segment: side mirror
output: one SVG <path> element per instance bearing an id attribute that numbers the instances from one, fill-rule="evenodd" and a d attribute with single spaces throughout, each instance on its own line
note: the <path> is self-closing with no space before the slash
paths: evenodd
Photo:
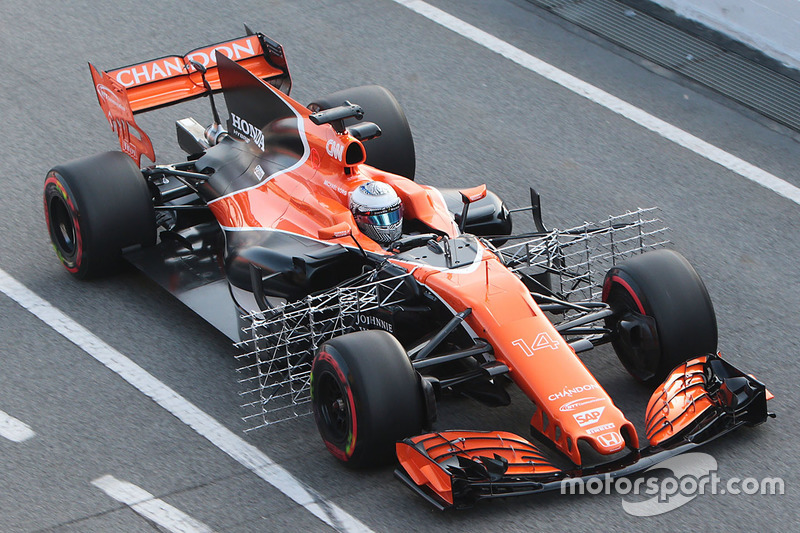
<path id="1" fill-rule="evenodd" d="M 487 192 L 487 188 L 485 184 L 483 184 L 472 188 L 459 190 L 462 197 L 462 203 L 467 204 L 472 203 L 480 200 L 486 197 Z"/>
<path id="2" fill-rule="evenodd" d="M 330 239 L 346 237 L 352 235 L 352 227 L 346 222 L 342 222 L 331 226 L 318 229 L 318 237 L 323 240 L 330 240 Z"/>
<path id="3" fill-rule="evenodd" d="M 487 189 L 485 184 L 483 184 L 472 188 L 459 190 L 462 200 L 463 205 L 459 227 L 459 231 L 463 234 L 465 226 L 470 203 L 476 202 L 486 197 L 487 193 Z"/>

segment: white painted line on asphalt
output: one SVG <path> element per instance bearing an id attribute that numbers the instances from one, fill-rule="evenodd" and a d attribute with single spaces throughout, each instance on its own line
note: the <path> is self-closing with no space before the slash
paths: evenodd
<path id="1" fill-rule="evenodd" d="M 0 410 L 0 436 L 15 442 L 22 442 L 35 436 L 35 433 L 30 426 Z"/>
<path id="2" fill-rule="evenodd" d="M 212 529 L 205 524 L 195 519 L 178 509 L 155 497 L 145 490 L 131 483 L 119 480 L 110 475 L 106 475 L 92 481 L 91 483 L 102 490 L 113 499 L 130 507 L 133 511 L 173 533 L 213 533 Z"/>
<path id="3" fill-rule="evenodd" d="M 157 379 L 131 360 L 20 283 L 0 268 L 0 291 L 118 375 L 231 457 L 336 530 L 350 532 L 371 531 L 368 527 L 333 503 L 324 499 L 302 483 L 255 446 L 251 445 Z"/>
<path id="4" fill-rule="evenodd" d="M 774 192 L 800 205 L 800 189 L 784 180 L 707 142 L 637 107 L 551 65 L 536 57 L 468 23 L 421 0 L 391 0 L 397 3 L 549 80 L 614 112 L 653 132 Z"/>

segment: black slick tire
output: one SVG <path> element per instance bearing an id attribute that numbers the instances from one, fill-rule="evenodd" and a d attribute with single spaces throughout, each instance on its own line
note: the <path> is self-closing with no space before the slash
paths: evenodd
<path id="1" fill-rule="evenodd" d="M 311 392 L 313 413 L 321 436 L 327 448 L 338 459 L 351 467 L 365 467 L 388 463 L 394 458 L 396 441 L 420 433 L 424 424 L 424 402 L 420 381 L 402 346 L 391 334 L 381 330 L 371 330 L 351 333 L 332 339 L 321 346 L 314 360 L 311 375 Z"/>
<path id="2" fill-rule="evenodd" d="M 84 279 L 99 277 L 115 272 L 122 263 L 122 250 L 132 246 L 149 246 L 155 244 L 156 230 L 154 208 L 148 186 L 133 160 L 122 152 L 112 151 L 72 161 L 52 168 L 46 175 L 44 187 L 44 206 L 46 222 L 55 251 L 65 268 L 77 278 Z"/>
<path id="3" fill-rule="evenodd" d="M 606 324 L 612 331 L 612 344 L 621 362 L 636 379 L 649 385 L 659 384 L 675 367 L 689 359 L 716 351 L 718 338 L 716 316 L 707 290 L 699 275 L 686 259 L 675 251 L 664 249 L 647 252 L 609 270 L 604 280 L 603 299 L 615 312 L 614 316 L 606 320 Z"/>

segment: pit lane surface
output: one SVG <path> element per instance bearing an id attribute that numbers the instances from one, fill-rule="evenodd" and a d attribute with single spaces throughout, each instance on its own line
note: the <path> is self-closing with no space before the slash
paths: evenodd
<path id="1" fill-rule="evenodd" d="M 44 172 L 55 163 L 118 147 L 93 95 L 86 60 L 104 69 L 179 52 L 240 35 L 243 21 L 285 45 L 294 81 L 293 96 L 302 102 L 348 86 L 377 82 L 390 88 L 405 107 L 416 138 L 419 180 L 444 187 L 486 183 L 514 206 L 520 206 L 530 183 L 543 195 L 546 223 L 560 228 L 639 206 L 660 205 L 674 242 L 704 277 L 718 312 L 721 350 L 736 364 L 765 381 L 777 398 L 772 407 L 780 417 L 762 427 L 738 432 L 701 450 L 716 457 L 720 477 L 784 477 L 785 496 L 703 495 L 664 517 L 636 518 L 623 512 L 619 495 L 568 497 L 549 495 L 485 504 L 470 512 L 439 514 L 393 479 L 389 468 L 356 473 L 341 468 L 324 450 L 309 418 L 243 437 L 288 470 L 295 478 L 375 531 L 434 530 L 448 531 L 685 530 L 681 523 L 709 523 L 732 529 L 777 529 L 796 513 L 798 460 L 791 444 L 800 436 L 795 415 L 798 342 L 792 331 L 798 306 L 798 210 L 800 206 L 601 107 L 388 0 L 373 2 L 279 2 L 195 3 L 193 12 L 177 1 L 148 6 L 120 1 L 82 6 L 47 2 L 5 3 L 0 21 L 0 100 L 6 143 L 0 154 L 2 176 L 1 268 L 226 427 L 241 436 L 233 346 L 136 272 L 88 284 L 71 280 L 55 259 L 44 227 L 40 198 Z M 107 475 L 130 482 L 216 531 L 326 530 L 330 527 L 212 444 L 7 297 L 0 294 L 3 367 L 0 373 L 0 410 L 29 426 L 35 435 L 19 443 L 0 436 L 4 490 L 0 492 L 0 530 L 135 531 L 151 528 L 144 518 L 91 483 Z M 797 186 L 798 142 L 783 130 L 614 49 L 521 2 L 435 0 L 435 6 Z M 529 408 L 518 395 L 510 408 L 490 410 L 463 399 L 441 404 L 439 428 L 507 429 L 526 436 Z M 648 392 L 632 384 L 610 349 L 598 349 L 583 358 L 634 424 L 641 425 Z M 210 116 L 205 100 L 143 116 L 137 120 L 154 140 L 160 163 L 181 159 L 174 137 L 174 119 L 192 115 L 204 123 Z"/>

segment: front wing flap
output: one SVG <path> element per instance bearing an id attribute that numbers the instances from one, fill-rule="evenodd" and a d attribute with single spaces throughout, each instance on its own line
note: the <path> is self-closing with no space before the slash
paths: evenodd
<path id="1" fill-rule="evenodd" d="M 439 509 L 471 507 L 477 500 L 529 494 L 561 489 L 566 484 L 608 476 L 613 478 L 635 474 L 676 455 L 690 450 L 743 425 L 754 425 L 764 422 L 768 418 L 767 401 L 772 397 L 761 382 L 741 372 L 717 355 L 710 354 L 690 360 L 677 368 L 653 394 L 648 405 L 646 423 L 650 445 L 613 461 L 590 467 L 562 469 L 549 460 L 547 454 L 536 445 L 519 436 L 505 432 L 453 431 L 437 432 L 405 439 L 397 444 L 397 454 L 401 467 L 394 472 L 397 477 Z"/>

